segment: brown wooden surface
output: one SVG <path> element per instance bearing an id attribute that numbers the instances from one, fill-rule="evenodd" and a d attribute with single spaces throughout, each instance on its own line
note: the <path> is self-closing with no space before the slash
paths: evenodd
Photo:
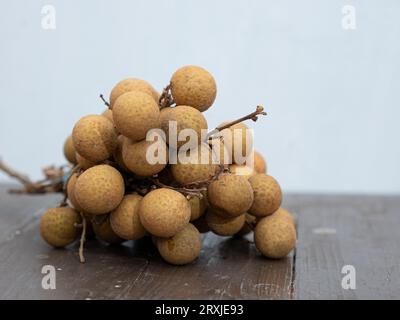
<path id="1" fill-rule="evenodd" d="M 399 273 L 400 255 L 398 247 L 400 243 L 400 197 L 332 196 L 315 196 L 285 195 L 285 206 L 296 214 L 298 221 L 298 245 L 296 251 L 284 260 L 270 260 L 262 258 L 256 251 L 250 237 L 246 239 L 221 238 L 210 234 L 205 235 L 200 258 L 194 264 L 178 267 L 169 265 L 162 261 L 148 238 L 135 242 L 130 241 L 121 246 L 111 247 L 95 241 L 88 241 L 85 252 L 87 264 L 79 264 L 76 244 L 65 250 L 53 250 L 41 240 L 38 230 L 38 218 L 46 207 L 55 206 L 61 197 L 56 195 L 34 196 L 8 195 L 4 184 L 0 189 L 0 299 L 303 299 L 388 298 L 400 298 L 400 277 Z M 357 273 L 357 290 L 345 290 L 341 288 L 341 268 L 346 264 L 355 265 Z M 44 290 L 41 286 L 42 276 L 41 269 L 44 264 L 56 266 L 56 290 Z"/>

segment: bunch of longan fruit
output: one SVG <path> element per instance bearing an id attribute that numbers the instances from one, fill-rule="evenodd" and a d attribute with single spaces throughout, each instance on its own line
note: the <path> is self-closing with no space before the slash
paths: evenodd
<path id="1" fill-rule="evenodd" d="M 71 163 L 71 169 L 65 179 L 65 199 L 59 207 L 48 209 L 40 219 L 40 232 L 42 237 L 50 246 L 65 247 L 80 239 L 80 258 L 84 263 L 83 244 L 86 238 L 94 237 L 109 244 L 116 244 L 149 236 L 164 260 L 172 264 L 181 265 L 191 263 L 199 256 L 202 244 L 202 234 L 210 231 L 221 236 L 242 236 L 254 231 L 255 246 L 265 256 L 271 258 L 283 258 L 295 247 L 296 239 L 295 223 L 292 215 L 281 207 L 282 193 L 278 182 L 267 173 L 267 165 L 261 154 L 252 150 L 252 137 L 246 139 L 243 135 L 235 135 L 235 131 L 247 132 L 247 126 L 241 120 L 223 123 L 218 127 L 224 135 L 202 138 L 201 131 L 209 128 L 203 113 L 214 103 L 217 91 L 215 80 L 209 72 L 198 66 L 185 66 L 176 71 L 161 95 L 146 81 L 133 78 L 122 80 L 112 89 L 108 102 L 101 96 L 108 108 L 101 114 L 84 116 L 74 126 L 64 145 L 65 158 Z M 173 148 L 179 149 L 186 141 L 171 141 L 168 134 L 170 121 L 176 121 L 178 134 L 186 129 L 191 129 L 198 138 L 195 150 L 188 157 L 189 161 L 169 162 L 168 151 Z M 166 163 L 152 163 L 148 161 L 147 154 L 153 143 L 145 138 L 148 132 L 156 128 L 163 129 L 166 138 L 158 141 L 158 145 L 166 155 Z M 235 150 L 239 145 L 242 150 L 248 150 L 253 164 L 235 162 Z M 255 120 L 262 109 L 246 118 Z M 199 157 L 205 157 L 211 160 L 199 163 Z M 220 162 L 210 161 L 219 153 Z"/>

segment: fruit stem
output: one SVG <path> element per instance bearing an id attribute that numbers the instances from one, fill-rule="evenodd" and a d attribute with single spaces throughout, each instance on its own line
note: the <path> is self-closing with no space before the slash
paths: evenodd
<path id="1" fill-rule="evenodd" d="M 213 139 L 213 137 L 212 136 L 227 128 L 228 128 L 238 123 L 240 123 L 247 120 L 257 121 L 259 115 L 267 115 L 267 114 L 262 106 L 257 106 L 255 111 L 236 120 L 229 122 L 226 124 L 217 127 L 213 130 L 208 133 L 206 138 L 208 138 L 205 140 Z"/>
<path id="2" fill-rule="evenodd" d="M 80 263 L 85 263 L 86 261 L 84 255 L 84 241 L 85 243 L 87 224 L 86 219 L 83 214 L 82 211 L 80 214 L 82 218 L 82 229 L 80 241 L 79 252 Z"/>
<path id="3" fill-rule="evenodd" d="M 111 106 L 108 101 L 106 101 L 103 95 L 104 94 L 100 94 L 100 98 L 106 106 L 110 109 L 111 109 Z"/>
<path id="4" fill-rule="evenodd" d="M 170 106 L 175 103 L 173 99 L 172 95 L 170 91 L 171 86 L 169 83 L 163 90 L 161 95 L 160 96 L 159 101 L 159 105 L 160 109 L 162 109 Z"/>

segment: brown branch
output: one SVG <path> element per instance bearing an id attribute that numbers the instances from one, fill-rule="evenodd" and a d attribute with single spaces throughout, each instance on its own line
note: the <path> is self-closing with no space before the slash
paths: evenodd
<path id="1" fill-rule="evenodd" d="M 106 106 L 110 109 L 111 109 L 111 106 L 109 102 L 105 100 L 104 96 L 102 95 L 104 94 L 100 94 L 100 98 Z"/>
<path id="2" fill-rule="evenodd" d="M 0 170 L 2 171 L 11 177 L 14 178 L 24 185 L 27 186 L 32 186 L 34 185 L 32 181 L 25 175 L 13 169 L 7 165 L 0 159 Z"/>
<path id="3" fill-rule="evenodd" d="M 214 138 L 212 136 L 218 133 L 223 130 L 228 128 L 238 123 L 248 120 L 257 121 L 259 115 L 267 115 L 267 114 L 262 106 L 257 106 L 255 111 L 238 119 L 217 127 L 213 130 L 208 133 L 206 137 L 206 141 L 207 140 Z"/>
<path id="4" fill-rule="evenodd" d="M 174 101 L 170 90 L 171 86 L 169 83 L 163 90 L 161 95 L 160 96 L 159 101 L 159 105 L 160 109 L 166 108 L 171 106 L 171 105 L 175 103 Z"/>
<path id="5" fill-rule="evenodd" d="M 80 213 L 82 218 L 82 229 L 80 241 L 79 252 L 80 261 L 81 263 L 85 263 L 84 250 L 84 244 L 86 237 L 87 222 L 85 217 L 84 217 L 83 213 Z"/>

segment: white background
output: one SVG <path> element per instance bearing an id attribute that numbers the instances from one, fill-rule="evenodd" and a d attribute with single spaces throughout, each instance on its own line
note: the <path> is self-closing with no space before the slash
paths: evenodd
<path id="1" fill-rule="evenodd" d="M 252 111 L 257 104 L 263 104 L 270 114 L 252 126 L 256 133 L 256 147 L 266 156 L 271 174 L 279 180 L 285 191 L 352 193 L 400 193 L 400 187 L 400 128 L 400 2 L 395 0 L 338 0 L 246 1 L 218 0 L 186 1 L 182 0 L 146 1 L 70 1 L 1 0 L 0 9 L 0 155 L 4 161 L 35 178 L 41 177 L 40 168 L 46 164 L 63 164 L 62 146 L 74 123 L 83 115 L 103 112 L 104 107 L 98 98 L 99 92 L 107 95 L 116 82 L 129 76 L 146 79 L 160 90 L 169 80 L 171 74 L 180 66 L 190 64 L 203 66 L 214 75 L 218 85 L 218 95 L 215 105 L 206 112 L 210 127 Z M 51 4 L 56 8 L 56 30 L 41 29 L 42 5 Z M 342 7 L 349 4 L 356 8 L 357 30 L 342 29 Z M 0 181 L 8 180 L 5 175 L 0 174 Z"/>

